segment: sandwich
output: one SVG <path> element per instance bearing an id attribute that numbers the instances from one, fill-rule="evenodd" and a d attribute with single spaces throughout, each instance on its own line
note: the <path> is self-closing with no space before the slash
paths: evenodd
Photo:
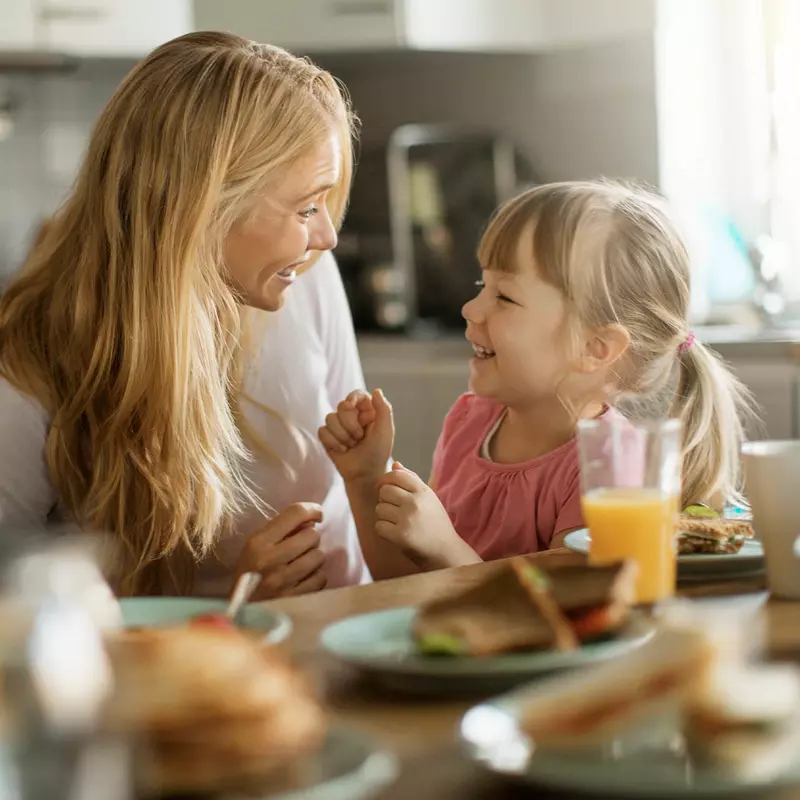
<path id="1" fill-rule="evenodd" d="M 768 783 L 795 762 L 800 743 L 800 672 L 794 665 L 766 664 L 746 660 L 743 653 L 730 648 L 714 628 L 681 619 L 674 624 L 665 618 L 657 634 L 641 648 L 592 668 L 541 682 L 524 694 L 519 724 L 536 749 L 554 749 L 564 752 L 598 748 L 624 733 L 660 730 L 682 731 L 685 754 L 689 764 L 699 769 L 709 769 L 730 780 Z"/>
<path id="2" fill-rule="evenodd" d="M 662 629 L 652 640 L 628 655 L 604 662 L 591 670 L 583 670 L 540 683 L 526 696 L 520 725 L 538 748 L 578 749 L 593 748 L 640 723 L 680 707 L 695 690 L 695 682 L 714 662 L 716 652 L 711 640 L 700 631 L 688 629 Z"/>
<path id="3" fill-rule="evenodd" d="M 302 770 L 303 759 L 320 748 L 326 733 L 326 718 L 306 681 L 276 648 L 265 648 L 240 630 L 198 625 L 116 631 L 109 637 L 108 647 L 115 673 L 116 689 L 105 713 L 108 729 L 127 735 L 141 743 L 135 762 L 136 781 L 143 795 L 237 790 L 254 786 L 262 790 L 291 784 Z"/>
<path id="4" fill-rule="evenodd" d="M 677 539 L 679 555 L 700 554 L 735 554 L 740 550 L 745 540 L 754 537 L 751 523 L 747 520 L 704 517 L 698 517 L 688 514 L 682 514 L 679 521 Z"/>
<path id="5" fill-rule="evenodd" d="M 800 675 L 794 666 L 778 664 L 742 664 L 725 664 L 711 671 L 695 683 L 695 688 L 688 700 L 684 715 L 684 731 L 688 752 L 696 764 L 713 767 L 742 779 L 752 781 L 769 780 L 795 761 L 800 741 Z"/>
<path id="6" fill-rule="evenodd" d="M 413 635 L 421 652 L 430 654 L 482 656 L 525 650 L 573 650 L 584 642 L 612 635 L 626 624 L 635 591 L 636 565 L 632 562 L 622 562 L 605 566 L 584 565 L 542 568 L 526 557 L 516 557 L 479 585 L 422 607 L 414 622 Z"/>

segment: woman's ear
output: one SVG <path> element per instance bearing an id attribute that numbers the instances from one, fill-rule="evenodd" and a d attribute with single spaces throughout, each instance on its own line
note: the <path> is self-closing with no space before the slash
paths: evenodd
<path id="1" fill-rule="evenodd" d="M 630 342 L 630 336 L 626 328 L 616 323 L 597 330 L 587 332 L 580 365 L 580 371 L 587 373 L 594 373 L 610 367 L 623 356 L 628 349 Z"/>

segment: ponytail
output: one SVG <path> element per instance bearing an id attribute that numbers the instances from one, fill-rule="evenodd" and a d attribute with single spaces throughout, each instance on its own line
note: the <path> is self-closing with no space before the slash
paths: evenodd
<path id="1" fill-rule="evenodd" d="M 729 501 L 742 501 L 740 452 L 745 436 L 745 420 L 755 417 L 753 400 L 749 391 L 731 372 L 720 358 L 697 341 L 678 354 L 679 376 L 677 390 L 670 411 L 670 416 L 679 418 L 683 426 L 683 488 L 682 507 L 698 502 L 719 506 Z"/>

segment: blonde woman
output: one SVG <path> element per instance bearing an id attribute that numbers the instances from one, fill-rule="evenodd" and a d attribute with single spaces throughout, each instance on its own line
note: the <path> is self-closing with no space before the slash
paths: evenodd
<path id="1" fill-rule="evenodd" d="M 262 597 L 319 590 L 329 579 L 325 553 L 352 549 L 343 538 L 321 547 L 317 527 L 324 515 L 318 502 L 297 504 L 270 518 L 269 487 L 257 483 L 279 469 L 292 478 L 309 458 L 304 438 L 263 391 L 273 371 L 257 335 L 269 339 L 272 320 L 249 322 L 244 310 L 278 311 L 293 283 L 312 281 L 313 272 L 299 276 L 320 252 L 332 249 L 345 207 L 352 166 L 353 116 L 341 89 L 328 73 L 282 50 L 220 33 L 195 33 L 164 44 L 136 66 L 119 87 L 98 120 L 74 188 L 0 302 L 0 530 L 5 538 L 56 529 L 65 519 L 85 530 L 107 532 L 115 543 L 109 577 L 120 594 L 188 592 L 247 568 L 262 571 Z M 263 437 L 267 417 L 282 424 L 306 461 L 281 464 L 281 449 Z M 364 577 L 359 552 L 338 565 L 340 582 Z M 329 263 L 323 299 L 342 309 L 334 266 Z M 283 357 L 302 363 L 309 338 L 298 335 L 296 349 Z M 314 501 L 326 500 L 323 469 Z M 307 320 L 307 328 L 319 327 L 322 316 Z M 362 381 L 357 366 L 349 378 Z M 353 336 L 345 321 L 342 337 Z"/>

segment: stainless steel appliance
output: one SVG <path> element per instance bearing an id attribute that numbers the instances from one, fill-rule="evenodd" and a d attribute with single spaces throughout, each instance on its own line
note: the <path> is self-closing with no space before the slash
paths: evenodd
<path id="1" fill-rule="evenodd" d="M 533 172 L 510 141 L 489 130 L 465 130 L 460 127 L 407 125 L 396 129 L 385 146 L 364 149 L 359 158 L 349 209 L 336 252 L 358 329 L 425 333 L 464 327 L 460 308 L 474 293 L 479 271 L 476 250 L 479 238 L 496 207 L 515 193 L 522 183 L 533 183 Z"/>

